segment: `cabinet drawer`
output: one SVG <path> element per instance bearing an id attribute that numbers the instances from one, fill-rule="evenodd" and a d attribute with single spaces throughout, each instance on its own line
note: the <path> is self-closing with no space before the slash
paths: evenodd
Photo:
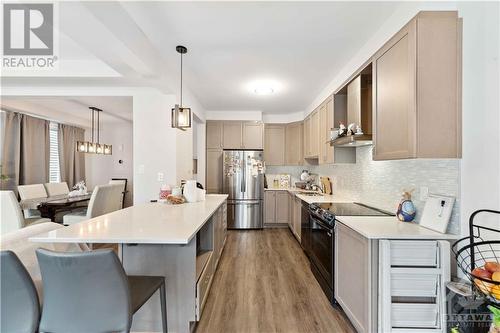
<path id="1" fill-rule="evenodd" d="M 391 266 L 407 266 L 411 267 L 415 266 L 436 267 L 438 266 L 438 247 L 436 241 L 390 241 L 391 253 Z"/>
<path id="2" fill-rule="evenodd" d="M 196 316 L 197 320 L 200 320 L 202 313 L 208 294 L 209 286 L 213 275 L 214 267 L 213 259 L 214 257 L 213 252 L 205 266 L 204 270 L 200 276 L 196 285 Z"/>
<path id="3" fill-rule="evenodd" d="M 391 275 L 391 296 L 412 297 L 436 297 L 438 293 L 439 274 L 436 274 L 402 273 L 395 273 L 394 271 Z"/>
<path id="4" fill-rule="evenodd" d="M 391 309 L 391 323 L 393 328 L 438 328 L 438 306 L 434 304 L 400 303 L 393 303 Z"/>

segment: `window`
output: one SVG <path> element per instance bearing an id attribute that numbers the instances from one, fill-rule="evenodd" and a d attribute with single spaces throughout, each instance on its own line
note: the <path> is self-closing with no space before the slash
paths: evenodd
<path id="1" fill-rule="evenodd" d="M 52 183 L 60 182 L 60 168 L 59 159 L 58 125 L 58 124 L 51 121 L 49 129 L 49 182 Z"/>

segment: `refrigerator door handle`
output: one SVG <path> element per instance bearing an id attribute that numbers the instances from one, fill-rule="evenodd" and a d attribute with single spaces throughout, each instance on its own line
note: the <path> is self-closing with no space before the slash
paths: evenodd
<path id="1" fill-rule="evenodd" d="M 241 188 L 241 192 L 245 193 L 246 191 L 246 161 L 245 152 L 243 152 L 242 165 L 243 163 L 242 174 L 242 179 Z"/>

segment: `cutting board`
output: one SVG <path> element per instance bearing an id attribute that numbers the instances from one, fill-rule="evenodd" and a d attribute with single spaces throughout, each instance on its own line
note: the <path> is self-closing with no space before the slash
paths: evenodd
<path id="1" fill-rule="evenodd" d="M 324 193 L 327 194 L 331 195 L 332 193 L 331 181 L 330 181 L 329 177 L 320 177 L 320 180 L 321 186 L 324 190 Z"/>
<path id="2" fill-rule="evenodd" d="M 424 208 L 422 216 L 420 220 L 420 225 L 427 228 L 441 233 L 445 233 L 451 216 L 452 210 L 455 200 L 455 198 L 453 197 L 441 195 L 430 194 L 427 199 Z"/>

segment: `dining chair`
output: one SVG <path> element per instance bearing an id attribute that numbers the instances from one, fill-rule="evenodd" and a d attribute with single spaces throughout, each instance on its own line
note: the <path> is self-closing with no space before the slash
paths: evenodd
<path id="1" fill-rule="evenodd" d="M 167 332 L 167 316 L 165 286 L 165 278 L 161 276 L 127 276 L 116 254 L 110 249 L 105 249 L 79 253 L 57 252 L 41 249 L 37 249 L 37 256 L 41 272 L 44 293 L 42 311 L 39 329 L 40 333 L 47 332 L 72 332 L 76 333 L 99 332 L 129 332 L 131 327 L 133 314 L 139 310 L 159 289 L 163 332 Z"/>
<path id="2" fill-rule="evenodd" d="M 20 199 L 23 200 L 42 198 L 47 198 L 47 193 L 43 184 L 32 184 L 30 185 L 20 185 L 17 187 Z M 40 212 L 36 209 L 24 209 L 24 213 L 25 217 L 29 218 L 33 217 L 40 216 Z"/>
<path id="3" fill-rule="evenodd" d="M 13 191 L 0 191 L 0 202 L 1 210 L 0 234 L 4 234 L 20 229 L 29 225 L 41 223 L 46 222 L 50 222 L 50 219 L 37 217 L 25 218 L 22 212 L 21 208 Z"/>
<path id="4" fill-rule="evenodd" d="M 102 215 L 118 210 L 118 203 L 121 192 L 119 191 L 120 185 L 100 185 L 96 186 L 89 201 L 87 210 L 67 214 L 63 216 L 63 224 L 68 225 L 74 224 Z"/>
<path id="5" fill-rule="evenodd" d="M 127 182 L 128 182 L 127 178 L 112 178 L 109 182 L 108 184 L 117 184 L 122 185 L 121 192 L 122 190 L 122 194 L 120 200 L 120 209 L 122 209 L 124 205 L 125 196 L 127 189 Z"/>
<path id="6" fill-rule="evenodd" d="M 32 333 L 37 332 L 40 316 L 40 305 L 38 295 L 34 284 L 28 272 L 14 252 L 9 250 L 0 252 L 0 279 L 2 283 L 0 285 L 0 301 L 2 305 L 0 308 L 1 312 L 0 329 L 1 332 Z"/>
<path id="7" fill-rule="evenodd" d="M 45 183 L 44 185 L 46 190 L 49 197 L 59 195 L 66 195 L 70 192 L 68 186 L 66 182 L 60 182 L 56 183 Z"/>

